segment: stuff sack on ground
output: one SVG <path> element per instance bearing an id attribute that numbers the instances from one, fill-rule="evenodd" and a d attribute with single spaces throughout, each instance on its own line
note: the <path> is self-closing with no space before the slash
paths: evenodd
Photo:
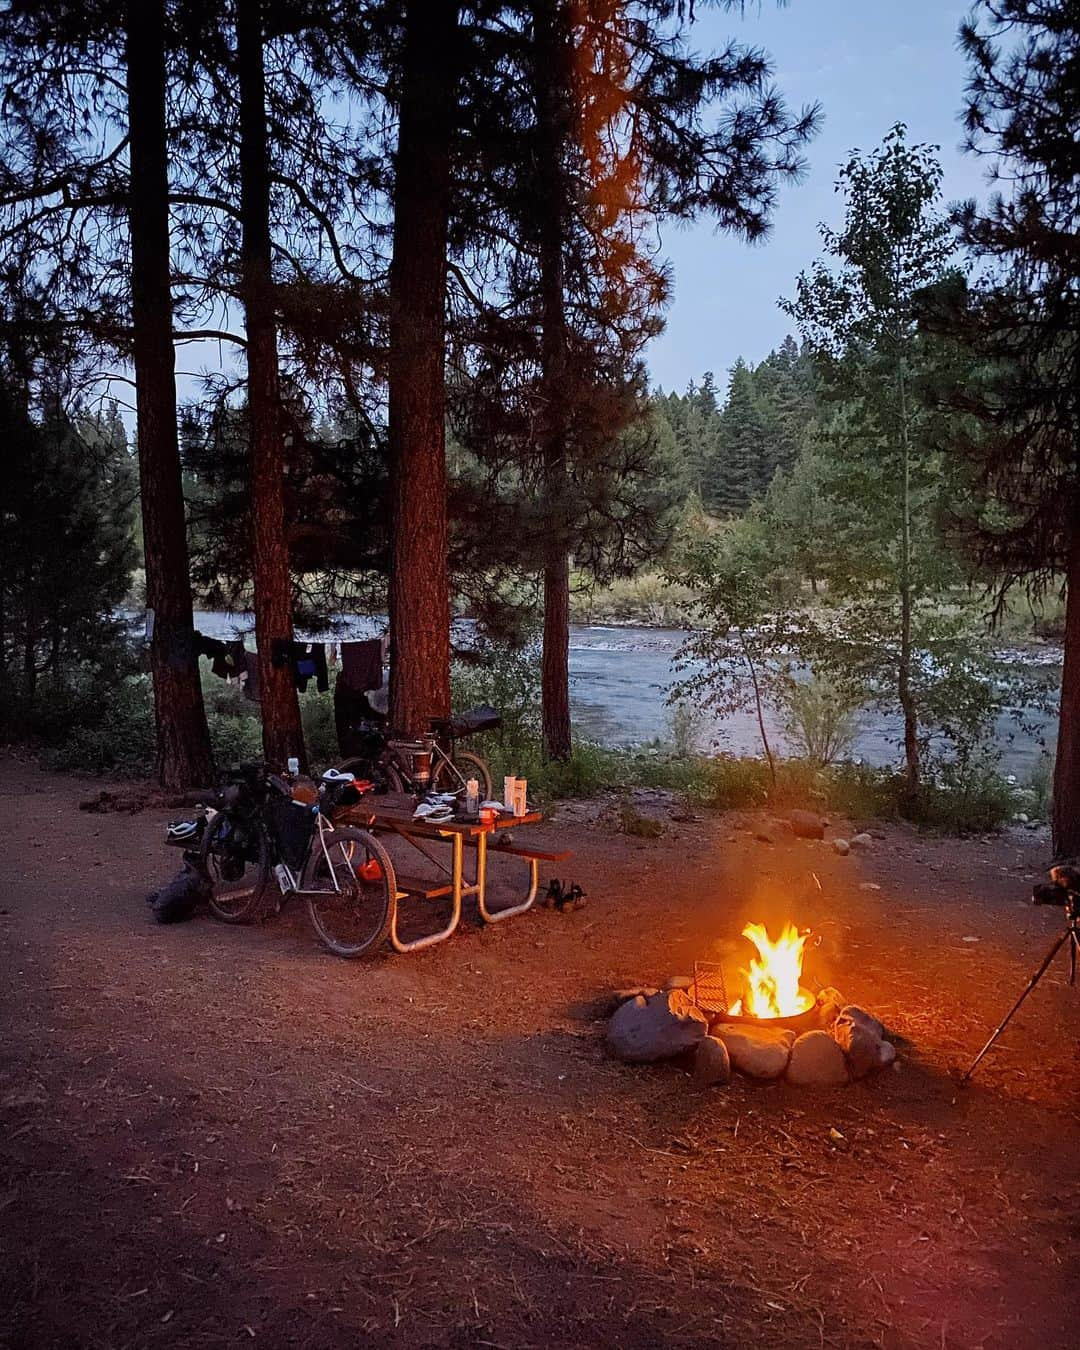
<path id="1" fill-rule="evenodd" d="M 209 881 L 201 871 L 190 862 L 186 862 L 182 870 L 169 883 L 147 897 L 156 921 L 163 924 L 182 922 L 191 919 L 200 905 L 208 901 L 210 893 Z"/>

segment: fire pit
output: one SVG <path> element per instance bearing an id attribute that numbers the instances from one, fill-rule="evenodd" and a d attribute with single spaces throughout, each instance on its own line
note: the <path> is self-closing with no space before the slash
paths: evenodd
<path id="1" fill-rule="evenodd" d="M 733 1000 L 729 1000 L 722 964 L 715 962 L 696 962 L 692 991 L 694 1002 L 715 1021 L 736 1024 L 761 1024 L 801 1031 L 820 1025 L 818 997 L 801 984 L 803 954 L 809 931 L 802 934 L 788 921 L 776 942 L 771 941 L 764 924 L 748 923 L 741 934 L 755 945 L 758 954 L 740 973 L 743 992 Z"/>
<path id="2" fill-rule="evenodd" d="M 893 1062 L 896 1054 L 881 1022 L 861 1008 L 846 1003 L 836 990 L 828 987 L 815 994 L 802 983 L 803 955 L 809 935 L 788 921 L 774 942 L 763 924 L 749 923 L 742 932 L 757 952 L 738 974 L 731 998 L 721 963 L 696 961 L 693 977 L 671 977 L 665 989 L 622 991 L 608 1027 L 608 1042 L 615 1055 L 630 1062 L 649 1062 L 693 1053 L 694 1078 L 705 1084 L 728 1082 L 733 1068 L 752 1078 L 771 1079 L 783 1076 L 799 1085 L 838 1086 Z"/>

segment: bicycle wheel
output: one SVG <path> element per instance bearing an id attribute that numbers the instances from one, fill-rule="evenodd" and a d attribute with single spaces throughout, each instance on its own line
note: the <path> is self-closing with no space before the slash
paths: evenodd
<path id="1" fill-rule="evenodd" d="M 474 777 L 478 780 L 480 800 L 491 800 L 493 793 L 493 787 L 490 769 L 487 764 L 480 756 L 468 751 L 459 751 L 454 754 L 451 764 L 441 760 L 434 776 L 433 785 L 434 790 L 444 792 L 462 790 L 469 778 Z"/>
<path id="2" fill-rule="evenodd" d="M 228 923 L 249 923 L 259 915 L 270 872 L 269 845 L 265 830 L 257 823 L 237 820 L 225 811 L 217 813 L 204 830 L 200 858 L 201 866 L 211 885 L 209 907 L 215 918 Z"/>
<path id="3" fill-rule="evenodd" d="M 383 845 L 367 831 L 347 827 L 326 832 L 313 838 L 300 882 L 314 929 L 320 940 L 332 953 L 345 958 L 356 958 L 382 944 L 389 932 L 396 903 L 396 879 L 392 862 Z"/>

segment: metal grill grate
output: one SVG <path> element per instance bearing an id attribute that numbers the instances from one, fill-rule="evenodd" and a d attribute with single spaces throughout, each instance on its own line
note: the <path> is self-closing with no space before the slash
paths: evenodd
<path id="1" fill-rule="evenodd" d="M 695 1004 L 704 1011 L 714 1013 L 726 1013 L 729 1007 L 722 965 L 718 962 L 696 961 L 694 969 L 694 982 L 691 992 Z"/>

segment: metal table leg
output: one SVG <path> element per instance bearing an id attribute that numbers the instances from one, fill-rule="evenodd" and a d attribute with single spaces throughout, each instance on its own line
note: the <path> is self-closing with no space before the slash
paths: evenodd
<path id="1" fill-rule="evenodd" d="M 486 904 L 487 834 L 482 832 L 477 839 L 476 891 L 479 912 L 484 922 L 493 923 L 520 914 L 530 909 L 537 895 L 539 875 L 539 862 L 536 858 L 525 859 L 529 868 L 530 882 L 528 891 L 524 900 L 513 905 L 494 911 L 489 911 Z"/>
<path id="2" fill-rule="evenodd" d="M 455 930 L 461 918 L 463 894 L 477 893 L 477 886 L 463 883 L 463 838 L 459 832 L 448 832 L 452 845 L 452 912 L 448 925 L 438 932 L 408 941 L 401 939 L 397 930 L 398 910 L 395 906 L 390 933 L 390 943 L 398 953 L 410 952 L 436 944 L 448 938 Z M 408 892 L 399 892 L 399 899 L 408 898 Z M 395 831 L 408 840 L 408 834 L 402 831 Z"/>

